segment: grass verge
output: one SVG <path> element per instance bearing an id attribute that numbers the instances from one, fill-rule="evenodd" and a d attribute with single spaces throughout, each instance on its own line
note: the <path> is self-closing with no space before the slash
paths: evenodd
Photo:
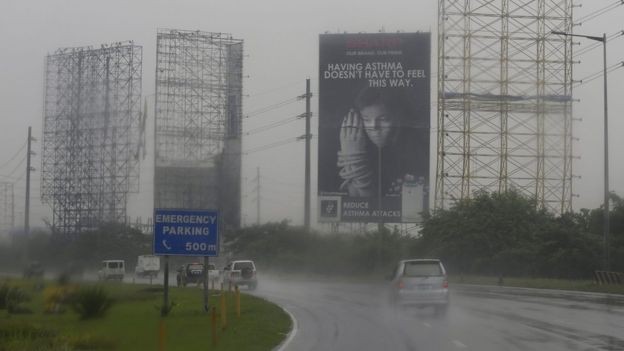
<path id="1" fill-rule="evenodd" d="M 103 288 L 113 300 L 112 307 L 100 318 L 81 320 L 79 315 L 67 307 L 62 313 L 45 313 L 43 290 L 32 282 L 14 279 L 7 283 L 21 288 L 32 297 L 24 306 L 31 313 L 17 314 L 0 309 L 0 351 L 17 350 L 21 351 L 38 350 L 165 350 L 271 350 L 284 339 L 291 327 L 290 317 L 280 308 L 264 300 L 241 293 L 241 315 L 238 319 L 235 312 L 235 293 L 226 293 L 228 326 L 223 330 L 218 317 L 218 343 L 216 348 L 212 346 L 210 314 L 203 310 L 203 291 L 196 288 L 171 288 L 169 298 L 175 305 L 168 317 L 160 318 L 160 311 L 163 296 L 162 287 L 146 285 L 104 284 Z M 218 306 L 218 292 L 212 290 L 209 302 L 210 306 Z M 159 334 L 163 320 L 164 334 Z M 47 287 L 54 284 L 46 281 Z"/>

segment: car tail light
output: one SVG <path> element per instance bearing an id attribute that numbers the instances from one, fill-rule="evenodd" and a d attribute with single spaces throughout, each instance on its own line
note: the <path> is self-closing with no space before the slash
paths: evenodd
<path id="1" fill-rule="evenodd" d="M 442 286 L 444 289 L 448 289 L 448 281 L 449 280 L 445 279 L 442 284 Z"/>
<path id="2" fill-rule="evenodd" d="M 401 280 L 400 279 L 397 285 L 399 289 L 404 289 L 405 287 L 405 285 L 403 281 Z"/>

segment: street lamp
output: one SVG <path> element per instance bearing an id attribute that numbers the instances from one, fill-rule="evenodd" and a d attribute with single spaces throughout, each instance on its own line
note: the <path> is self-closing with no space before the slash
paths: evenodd
<path id="1" fill-rule="evenodd" d="M 610 263 L 609 254 L 609 189 L 609 173 L 608 150 L 608 114 L 607 91 L 607 74 L 606 51 L 606 46 L 607 42 L 606 33 L 601 37 L 576 34 L 555 31 L 551 31 L 551 33 L 556 35 L 585 38 L 603 43 L 603 70 L 604 86 L 603 90 L 604 96 L 604 197 L 603 236 L 604 269 L 609 270 Z"/>

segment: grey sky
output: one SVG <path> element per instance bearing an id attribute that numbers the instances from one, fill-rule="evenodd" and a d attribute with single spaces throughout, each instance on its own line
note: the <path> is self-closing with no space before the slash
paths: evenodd
<path id="1" fill-rule="evenodd" d="M 116 0 L 102 1 L 80 0 L 1 0 L 0 5 L 0 86 L 0 166 L 24 144 L 28 125 L 33 126 L 33 134 L 40 140 L 42 131 L 43 65 L 45 55 L 60 47 L 86 46 L 128 40 L 143 46 L 143 95 L 153 95 L 156 28 L 167 28 L 224 32 L 244 40 L 244 94 L 244 114 L 304 93 L 306 76 L 312 78 L 312 90 L 316 94 L 318 67 L 318 34 L 325 32 L 396 31 L 433 31 L 432 73 L 436 71 L 435 33 L 437 17 L 437 0 L 363 2 L 359 0 L 335 1 L 324 0 L 310 1 L 277 0 L 247 1 L 175 0 Z M 262 221 L 287 218 L 298 224 L 303 221 L 303 141 L 243 156 L 243 221 L 248 224 L 256 221 L 255 188 L 256 166 L 261 168 Z M 580 139 L 574 146 L 576 155 L 582 157 L 574 162 L 574 174 L 582 176 L 574 182 L 574 192 L 581 197 L 574 199 L 574 208 L 598 207 L 602 200 L 602 78 L 575 88 L 575 97 L 582 100 L 575 107 L 575 117 L 584 119 L 574 125 L 575 135 Z M 624 196 L 624 164 L 621 156 L 624 143 L 619 135 L 624 129 L 624 99 L 620 98 L 624 75 L 624 70 L 618 70 L 609 75 L 611 159 L 611 189 Z M 304 134 L 304 122 L 299 121 L 270 131 L 252 135 L 244 139 L 242 147 L 246 150 Z M 610 34 L 620 30 L 624 7 L 619 7 L 609 13 L 575 28 L 576 33 L 592 35 Z M 302 113 L 305 107 L 303 101 L 243 120 L 245 131 Z M 142 193 L 131 201 L 131 215 L 147 217 L 151 212 L 151 149 L 141 179 Z M 40 159 L 37 155 L 33 161 L 37 171 L 33 176 L 32 225 L 42 225 L 41 217 L 51 218 L 50 210 L 39 202 Z M 582 62 L 574 67 L 576 80 L 602 69 L 602 52 L 598 49 L 576 58 Z M 608 65 L 624 60 L 624 38 L 608 43 Z M 611 4 L 614 0 L 593 0 L 575 9 L 577 18 Z M 18 224 L 23 220 L 24 179 L 17 179 L 15 187 Z M 21 159 L 21 155 L 0 170 L 0 175 L 7 176 Z M 316 191 L 316 138 L 313 142 L 313 195 Z M 435 128 L 435 105 L 432 105 L 432 128 Z M 25 173 L 22 166 L 12 176 L 19 177 Z M 40 155 L 40 141 L 35 143 L 34 150 Z M 435 169 L 434 145 L 430 166 Z M 313 99 L 312 107 L 316 116 L 317 99 Z M 312 126 L 315 136 L 317 126 L 315 117 Z M 592 43 L 580 40 L 581 48 Z M 435 75 L 432 74 L 432 88 L 435 88 Z"/>

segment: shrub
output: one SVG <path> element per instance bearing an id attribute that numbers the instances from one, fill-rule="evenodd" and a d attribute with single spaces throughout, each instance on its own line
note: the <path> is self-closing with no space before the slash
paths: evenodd
<path id="1" fill-rule="evenodd" d="M 56 332 L 39 326 L 16 321 L 0 321 L 0 350 L 49 350 L 52 343 L 57 334 Z"/>
<path id="2" fill-rule="evenodd" d="M 112 306 L 113 301 L 102 287 L 96 286 L 81 288 L 74 296 L 72 303 L 72 308 L 80 315 L 81 319 L 89 319 L 103 317 L 108 309 Z"/>
<path id="3" fill-rule="evenodd" d="M 6 309 L 6 297 L 10 288 L 8 284 L 6 282 L 1 285 L 0 286 L 0 310 L 5 309 Z"/>
<path id="4" fill-rule="evenodd" d="M 6 308 L 9 313 L 29 313 L 32 311 L 20 305 L 25 302 L 30 301 L 30 297 L 22 288 L 16 287 L 10 287 L 7 292 L 5 298 L 5 304 Z"/>
<path id="5" fill-rule="evenodd" d="M 57 284 L 61 286 L 64 286 L 69 284 L 71 280 L 71 277 L 69 273 L 67 272 L 61 272 L 57 277 Z"/>
<path id="6" fill-rule="evenodd" d="M 73 297 L 77 290 L 76 286 L 66 285 L 61 285 L 59 286 L 52 286 L 46 287 L 43 292 L 44 308 L 44 312 L 49 313 L 61 313 L 65 312 L 65 305 L 72 300 Z"/>
<path id="7" fill-rule="evenodd" d="M 97 336 L 87 334 L 85 335 L 77 335 L 65 336 L 58 339 L 58 343 L 62 345 L 64 350 L 112 350 L 116 349 L 116 345 L 115 341 L 107 337 Z"/>

